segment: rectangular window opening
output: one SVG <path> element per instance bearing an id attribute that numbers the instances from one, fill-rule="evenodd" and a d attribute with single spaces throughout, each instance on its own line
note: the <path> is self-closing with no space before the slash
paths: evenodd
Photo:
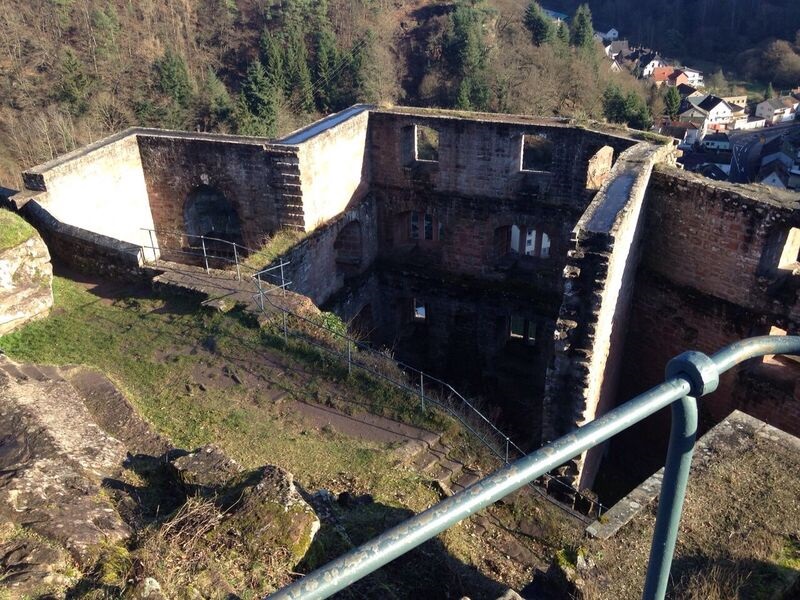
<path id="1" fill-rule="evenodd" d="M 421 322 L 426 320 L 427 316 L 426 305 L 415 297 L 413 300 L 413 317 L 415 321 Z"/>
<path id="2" fill-rule="evenodd" d="M 445 239 L 445 233 L 444 226 L 442 222 L 438 222 L 438 240 L 441 241 Z"/>
<path id="3" fill-rule="evenodd" d="M 539 172 L 549 172 L 552 167 L 553 149 L 554 145 L 552 141 L 541 135 L 526 135 L 522 135 L 522 143 L 520 168 L 522 171 Z"/>
<path id="4" fill-rule="evenodd" d="M 415 212 L 410 212 L 410 226 L 409 235 L 410 239 L 419 239 L 419 213 Z"/>
<path id="5" fill-rule="evenodd" d="M 417 161 L 435 162 L 439 162 L 439 132 L 435 129 L 430 127 L 419 125 L 415 125 L 415 157 Z"/>
<path id="6" fill-rule="evenodd" d="M 800 228 L 791 228 L 788 233 L 786 241 L 779 262 L 779 268 L 784 269 L 793 269 L 797 266 L 798 260 L 798 255 L 800 251 Z"/>
<path id="7" fill-rule="evenodd" d="M 514 316 L 512 315 L 509 320 L 509 339 L 523 342 L 527 345 L 534 345 L 536 341 L 536 322 L 519 316 Z"/>
<path id="8" fill-rule="evenodd" d="M 528 229 L 526 236 L 524 254 L 527 256 L 536 256 L 536 243 L 537 233 L 535 229 Z"/>
<path id="9" fill-rule="evenodd" d="M 519 253 L 520 237 L 521 232 L 519 227 L 514 224 L 511 228 L 509 248 L 509 251 L 516 254 Z"/>
<path id="10" fill-rule="evenodd" d="M 521 340 L 525 338 L 526 332 L 526 322 L 524 318 L 516 316 L 512 316 L 510 319 L 510 324 L 509 337 L 512 339 L 517 339 Z"/>
<path id="11" fill-rule="evenodd" d="M 550 239 L 547 233 L 542 233 L 542 239 L 541 246 L 540 257 L 544 258 L 548 258 L 550 255 Z"/>
<path id="12" fill-rule="evenodd" d="M 433 219 L 432 215 L 426 213 L 424 216 L 424 235 L 426 240 L 433 240 Z"/>

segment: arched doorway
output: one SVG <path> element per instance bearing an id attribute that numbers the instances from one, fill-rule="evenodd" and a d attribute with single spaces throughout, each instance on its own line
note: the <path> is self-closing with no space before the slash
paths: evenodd
<path id="1" fill-rule="evenodd" d="M 200 236 L 231 242 L 242 245 L 243 241 L 240 219 L 232 203 L 218 190 L 206 185 L 200 185 L 190 193 L 184 205 L 184 225 L 187 236 L 187 245 L 194 248 L 201 246 Z M 223 242 L 216 242 L 209 240 L 205 245 L 220 253 L 227 253 L 226 246 L 231 253 L 233 247 Z"/>
<path id="2" fill-rule="evenodd" d="M 339 233 L 334 243 L 334 248 L 336 251 L 336 259 L 337 271 L 344 276 L 356 275 L 359 271 L 362 263 L 362 237 L 361 224 L 357 219 L 347 224 Z"/>

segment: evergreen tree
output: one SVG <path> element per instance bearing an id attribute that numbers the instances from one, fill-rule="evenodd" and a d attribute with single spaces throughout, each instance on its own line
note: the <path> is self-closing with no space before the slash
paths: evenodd
<path id="1" fill-rule="evenodd" d="M 342 90 L 339 86 L 338 76 L 341 71 L 340 59 L 336 43 L 336 38 L 328 16 L 328 9 L 327 0 L 318 0 L 316 8 L 316 22 L 314 38 L 315 64 L 315 69 L 317 105 L 321 111 L 326 112 L 336 105 L 336 100 Z"/>
<path id="2" fill-rule="evenodd" d="M 651 128 L 653 123 L 649 110 L 643 98 L 631 90 L 625 99 L 625 122 L 632 128 L 643 130 L 647 130 Z"/>
<path id="3" fill-rule="evenodd" d="M 217 130 L 230 119 L 233 109 L 231 98 L 224 84 L 212 69 L 209 69 L 205 80 L 201 86 L 196 99 L 195 115 L 204 131 Z"/>
<path id="4" fill-rule="evenodd" d="M 462 79 L 457 92 L 455 104 L 455 108 L 459 110 L 472 110 L 472 105 L 470 95 L 470 87 L 467 79 Z"/>
<path id="5" fill-rule="evenodd" d="M 570 31 L 570 42 L 572 46 L 579 48 L 592 48 L 594 45 L 594 30 L 592 20 L 591 12 L 587 4 L 581 4 L 577 9 L 571 22 Z"/>
<path id="6" fill-rule="evenodd" d="M 266 28 L 259 41 L 261 61 L 267 73 L 267 76 L 275 89 L 285 91 L 287 87 L 287 83 L 286 60 L 285 53 L 278 39 Z"/>
<path id="7" fill-rule="evenodd" d="M 632 91 L 625 96 L 616 84 L 611 84 L 606 89 L 603 96 L 603 109 L 605 117 L 611 122 L 624 123 L 634 128 L 646 130 L 652 126 L 652 119 L 648 108 L 642 97 Z"/>
<path id="8" fill-rule="evenodd" d="M 286 50 L 287 96 L 292 100 L 294 108 L 307 112 L 314 111 L 313 89 L 310 70 L 308 64 L 308 53 L 305 38 L 300 27 L 292 25 L 287 31 Z"/>
<path id="9" fill-rule="evenodd" d="M 677 87 L 669 86 L 665 95 L 665 110 L 671 119 L 675 118 L 679 112 L 681 100 Z"/>
<path id="10" fill-rule="evenodd" d="M 538 2 L 532 0 L 526 9 L 523 21 L 527 29 L 530 31 L 533 43 L 538 46 L 552 41 L 556 34 L 554 25 L 552 21 L 543 11 Z"/>
<path id="11" fill-rule="evenodd" d="M 67 48 L 62 57 L 59 67 L 59 98 L 69 104 L 70 112 L 77 115 L 85 112 L 88 106 L 88 97 L 92 83 L 92 79 L 87 74 L 83 63 L 71 48 Z"/>
<path id="12" fill-rule="evenodd" d="M 570 32 L 568 26 L 562 22 L 558 22 L 555 26 L 556 33 L 556 37 L 562 44 L 566 46 L 570 43 Z"/>
<path id="13" fill-rule="evenodd" d="M 770 82 L 767 87 L 765 91 L 765 100 L 768 100 L 774 98 L 776 94 L 775 93 L 772 82 Z"/>
<path id="14" fill-rule="evenodd" d="M 488 76 L 486 72 L 486 50 L 482 34 L 482 15 L 479 9 L 462 2 L 451 15 L 444 46 L 445 57 L 454 76 L 459 83 L 454 100 L 455 105 L 461 107 L 468 105 L 473 109 L 488 109 L 489 97 Z"/>
<path id="15" fill-rule="evenodd" d="M 177 106 L 184 109 L 188 107 L 191 97 L 191 87 L 187 69 L 182 57 L 170 49 L 165 54 L 161 59 L 157 60 L 154 66 L 156 74 L 156 81 L 158 86 L 161 91 L 172 99 Z"/>
<path id="16" fill-rule="evenodd" d="M 607 120 L 617 123 L 625 123 L 627 120 L 627 112 L 625 98 L 618 86 L 611 84 L 605 90 L 603 96 L 603 111 Z"/>
<path id="17" fill-rule="evenodd" d="M 277 112 L 276 90 L 270 82 L 260 62 L 256 60 L 249 65 L 236 108 L 236 115 L 237 129 L 240 134 L 270 137 L 275 135 L 276 130 Z"/>

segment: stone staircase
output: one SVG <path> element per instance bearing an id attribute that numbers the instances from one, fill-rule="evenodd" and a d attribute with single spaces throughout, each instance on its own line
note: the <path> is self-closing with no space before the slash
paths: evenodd
<path id="1" fill-rule="evenodd" d="M 452 450 L 442 440 L 442 435 L 438 435 L 424 444 L 414 444 L 409 448 L 399 448 L 402 463 L 429 478 L 434 485 L 444 497 L 449 497 L 465 489 L 483 478 L 487 474 L 452 457 Z M 524 568 L 535 570 L 543 570 L 547 568 L 548 560 L 545 556 L 538 554 L 519 541 L 519 535 L 532 539 L 539 539 L 542 529 L 534 522 L 517 522 L 512 533 L 509 527 L 485 511 L 470 517 L 470 525 L 473 535 L 481 538 L 499 554 L 511 559 Z M 541 498 L 540 494 L 528 488 L 524 488 L 502 501 L 512 505 L 519 498 L 526 495 Z"/>

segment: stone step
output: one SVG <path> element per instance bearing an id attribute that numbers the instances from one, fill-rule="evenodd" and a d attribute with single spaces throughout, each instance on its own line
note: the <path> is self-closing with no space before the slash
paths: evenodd
<path id="1" fill-rule="evenodd" d="M 463 469 L 464 465 L 460 462 L 448 459 L 445 458 L 435 463 L 428 471 L 433 479 L 441 483 L 446 483 L 449 485 L 452 480 L 458 477 Z"/>
<path id="2" fill-rule="evenodd" d="M 6 357 L 2 356 L 0 359 L 0 370 L 1 370 L 14 379 L 18 381 L 27 381 L 29 378 L 29 376 L 21 371 L 19 368 Z"/>
<path id="3" fill-rule="evenodd" d="M 49 365 L 35 365 L 41 374 L 45 376 L 48 380 L 61 382 L 62 381 L 66 381 L 61 372 L 60 368 L 55 366 Z"/>

